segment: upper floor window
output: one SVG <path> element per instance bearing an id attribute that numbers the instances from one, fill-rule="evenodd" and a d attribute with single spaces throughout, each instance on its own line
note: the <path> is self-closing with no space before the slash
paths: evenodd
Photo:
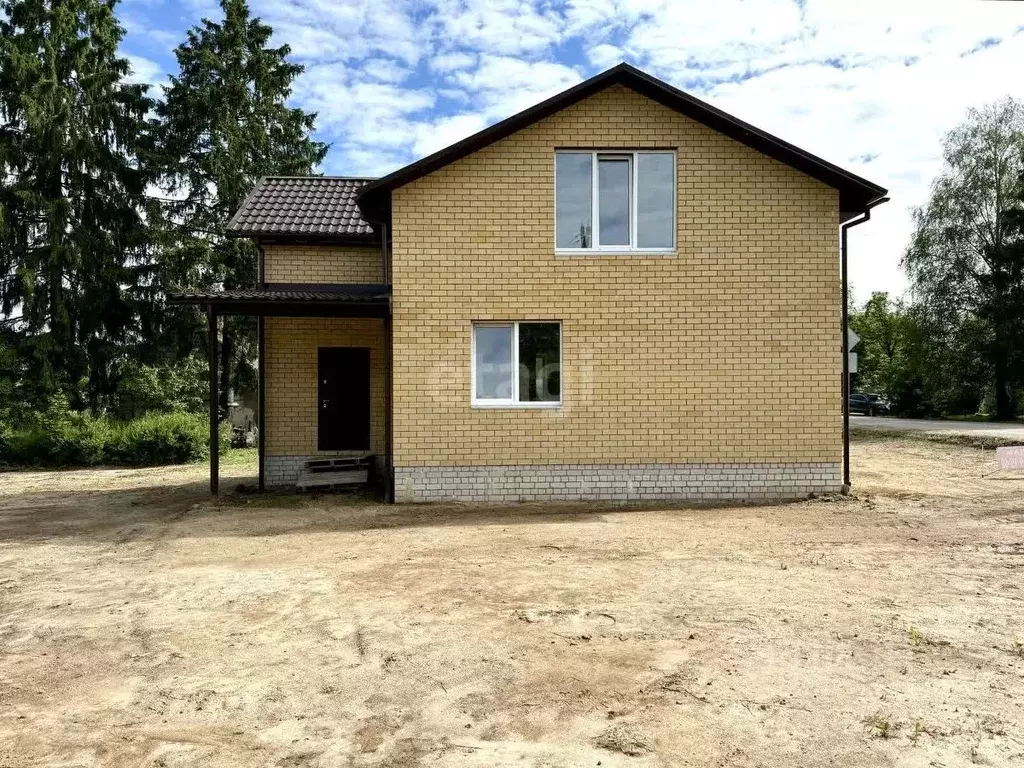
<path id="1" fill-rule="evenodd" d="M 671 251 L 675 244 L 675 153 L 671 151 L 583 151 L 568 150 L 555 152 L 556 249 L 567 251 Z"/>

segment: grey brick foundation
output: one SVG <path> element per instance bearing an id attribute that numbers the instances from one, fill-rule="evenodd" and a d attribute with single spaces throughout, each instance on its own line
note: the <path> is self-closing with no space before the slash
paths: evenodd
<path id="1" fill-rule="evenodd" d="M 352 454 L 314 454 L 302 456 L 266 456 L 264 465 L 265 477 L 265 486 L 269 488 L 293 487 L 304 469 L 307 461 L 350 455 L 359 456 L 366 455 L 362 453 Z M 382 477 L 380 473 L 383 467 L 382 458 L 378 456 L 376 460 L 378 473 L 377 478 Z"/>
<path id="2" fill-rule="evenodd" d="M 267 487 L 293 486 L 304 468 L 305 462 L 316 457 L 314 456 L 266 456 L 264 464 L 264 482 Z"/>
<path id="3" fill-rule="evenodd" d="M 613 465 L 545 465 L 446 467 L 395 467 L 395 495 L 398 502 L 429 501 L 510 502 L 540 500 L 602 500 L 629 501 L 678 499 L 701 501 L 745 501 L 800 498 L 812 494 L 839 492 L 841 488 L 840 463 L 690 463 L 686 464 Z"/>

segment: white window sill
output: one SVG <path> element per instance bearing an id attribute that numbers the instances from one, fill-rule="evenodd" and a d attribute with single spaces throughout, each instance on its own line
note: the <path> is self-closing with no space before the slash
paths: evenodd
<path id="1" fill-rule="evenodd" d="M 555 255 L 563 257 L 568 256 L 582 257 L 605 256 L 621 257 L 625 256 L 634 257 L 670 257 L 678 255 L 676 249 L 661 250 L 641 249 L 634 250 L 624 249 L 555 249 Z"/>
<path id="2" fill-rule="evenodd" d="M 562 402 L 546 401 L 521 402 L 505 401 L 489 402 L 487 401 L 473 401 L 470 406 L 475 409 L 498 409 L 531 410 L 536 409 L 545 410 L 556 409 L 562 407 Z"/>

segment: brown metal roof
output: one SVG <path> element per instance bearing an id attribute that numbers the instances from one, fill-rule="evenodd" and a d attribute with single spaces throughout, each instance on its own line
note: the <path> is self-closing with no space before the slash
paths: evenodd
<path id="1" fill-rule="evenodd" d="M 364 219 L 356 202 L 357 193 L 373 179 L 323 176 L 297 177 L 269 176 L 261 179 L 228 223 L 227 234 L 231 236 L 272 238 L 276 237 L 316 239 L 374 243 L 379 241 L 370 224 Z"/>
<path id="2" fill-rule="evenodd" d="M 328 301 L 367 302 L 386 300 L 389 295 L 388 286 L 374 286 L 375 290 L 298 290 L 256 289 L 210 292 L 179 292 L 169 294 L 169 300 L 173 303 L 204 303 L 210 301 L 253 301 L 280 302 L 303 301 Z"/>
<path id="3" fill-rule="evenodd" d="M 885 196 L 885 189 L 710 105 L 626 63 L 614 67 L 450 146 L 365 185 L 359 192 L 361 210 L 385 213 L 389 202 L 390 192 L 398 188 L 513 134 L 534 123 L 613 85 L 622 85 L 839 190 L 841 211 L 845 218 L 865 211 L 871 203 Z"/>
<path id="4" fill-rule="evenodd" d="M 218 314 L 232 314 L 266 316 L 323 316 L 386 317 L 390 312 L 390 287 L 386 285 L 350 285 L 335 287 L 308 285 L 281 285 L 259 289 L 220 291 L 177 292 L 168 294 L 168 303 L 204 305 Z"/>

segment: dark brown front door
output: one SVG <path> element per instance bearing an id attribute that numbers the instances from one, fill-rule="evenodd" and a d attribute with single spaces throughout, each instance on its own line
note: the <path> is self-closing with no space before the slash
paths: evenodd
<path id="1" fill-rule="evenodd" d="M 324 347 L 318 349 L 318 450 L 370 450 L 370 352 L 368 348 Z"/>

